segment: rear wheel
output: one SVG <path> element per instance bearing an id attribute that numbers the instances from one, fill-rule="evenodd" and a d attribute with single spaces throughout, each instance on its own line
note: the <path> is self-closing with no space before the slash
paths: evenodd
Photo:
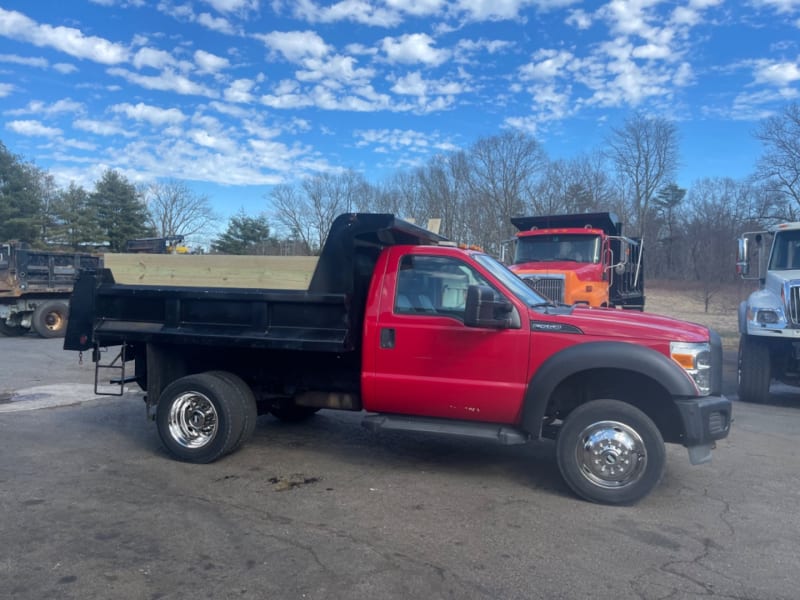
<path id="1" fill-rule="evenodd" d="M 173 382 L 164 389 L 159 398 L 156 416 L 157 429 L 163 444 L 171 454 L 180 460 L 195 463 L 211 463 L 231 451 L 242 441 L 245 424 L 244 408 L 234 385 L 227 379 L 212 373 L 203 373 L 183 377 Z"/>
<path id="2" fill-rule="evenodd" d="M 42 337 L 47 338 L 65 337 L 69 309 L 66 302 L 55 300 L 44 302 L 37 307 L 33 313 L 32 324 L 34 331 Z"/>
<path id="3" fill-rule="evenodd" d="M 769 349 L 768 345 L 762 340 L 742 334 L 740 340 L 738 354 L 738 394 L 740 400 L 753 403 L 763 403 L 768 400 L 771 377 L 771 367 Z"/>
<path id="4" fill-rule="evenodd" d="M 647 415 L 632 405 L 616 400 L 594 400 L 578 407 L 569 414 L 559 432 L 557 439 L 557 461 L 564 480 L 575 493 L 589 501 L 606 504 L 631 504 L 645 497 L 659 482 L 664 472 L 666 452 L 662 436 L 657 427 Z"/>
<path id="5" fill-rule="evenodd" d="M 250 385 L 239 376 L 231 372 L 225 371 L 212 371 L 207 373 L 225 380 L 232 388 L 242 407 L 244 422 L 240 438 L 232 445 L 230 452 L 234 451 L 251 438 L 254 432 L 258 415 L 257 403 L 254 394 Z"/>
<path id="6" fill-rule="evenodd" d="M 16 337 L 21 336 L 27 333 L 30 329 L 19 325 L 9 325 L 4 321 L 0 320 L 0 333 L 8 337 Z"/>

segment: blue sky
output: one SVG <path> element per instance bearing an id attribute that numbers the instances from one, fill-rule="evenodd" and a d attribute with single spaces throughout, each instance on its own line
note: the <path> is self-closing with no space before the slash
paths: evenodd
<path id="1" fill-rule="evenodd" d="M 105 168 L 116 168 L 137 184 L 169 178 L 185 180 L 196 192 L 207 195 L 225 219 L 242 208 L 253 215 L 269 209 L 265 196 L 275 183 L 289 183 L 316 173 L 351 167 L 376 183 L 397 169 L 423 163 L 433 154 L 469 147 L 475 140 L 514 128 L 533 134 L 551 158 L 567 158 L 598 149 L 611 130 L 635 110 L 675 120 L 681 136 L 679 184 L 689 186 L 699 177 L 748 176 L 761 150 L 752 135 L 760 120 L 800 97 L 800 0 L 613 0 L 605 3 L 566 0 L 191 0 L 0 0 L 0 138 L 11 151 L 50 171 L 61 186 L 73 181 L 90 189 Z"/>

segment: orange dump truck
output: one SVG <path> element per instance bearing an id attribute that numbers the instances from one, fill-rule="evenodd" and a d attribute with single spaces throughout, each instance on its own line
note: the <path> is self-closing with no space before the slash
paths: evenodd
<path id="1" fill-rule="evenodd" d="M 643 310 L 645 300 L 640 239 L 622 236 L 622 224 L 613 212 L 579 214 L 513 217 L 510 222 L 520 231 L 516 236 L 511 269 L 533 289 L 554 301 L 569 304 L 583 304 L 595 307 L 615 307 Z"/>

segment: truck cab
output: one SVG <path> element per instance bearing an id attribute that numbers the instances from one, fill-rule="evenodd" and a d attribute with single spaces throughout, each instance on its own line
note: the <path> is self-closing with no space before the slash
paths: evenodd
<path id="1" fill-rule="evenodd" d="M 740 338 L 738 361 L 739 377 L 739 396 L 742 400 L 756 403 L 768 400 L 770 384 L 774 380 L 793 386 L 800 386 L 800 222 L 781 224 L 768 230 L 745 233 L 739 241 L 737 268 L 742 278 L 757 281 L 758 289 L 739 305 L 738 318 Z M 750 267 L 753 260 L 756 264 L 755 271 Z"/>
<path id="2" fill-rule="evenodd" d="M 622 224 L 613 213 L 588 213 L 583 214 L 559 215 L 511 218 L 511 222 L 521 231 L 515 237 L 512 264 L 508 267 L 534 289 L 554 301 L 569 304 L 582 304 L 594 307 L 615 307 L 644 309 L 643 278 L 640 245 L 640 241 L 622 236 Z"/>

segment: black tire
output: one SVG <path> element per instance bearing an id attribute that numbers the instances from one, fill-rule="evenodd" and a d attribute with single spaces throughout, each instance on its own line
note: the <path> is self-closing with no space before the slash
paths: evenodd
<path id="1" fill-rule="evenodd" d="M 296 423 L 307 420 L 315 415 L 321 409 L 314 407 L 299 406 L 287 402 L 270 406 L 269 412 L 274 416 L 283 422 Z"/>
<path id="2" fill-rule="evenodd" d="M 39 335 L 44 338 L 51 338 L 64 337 L 66 329 L 69 311 L 68 305 L 66 302 L 58 300 L 51 300 L 41 304 L 35 309 L 32 319 L 32 329 Z"/>
<path id="3" fill-rule="evenodd" d="M 577 495 L 592 502 L 615 505 L 636 503 L 650 493 L 662 478 L 666 460 L 666 452 L 662 435 L 651 419 L 638 408 L 620 401 L 603 399 L 592 401 L 578 407 L 568 415 L 558 434 L 556 447 L 557 461 L 564 480 Z"/>
<path id="4" fill-rule="evenodd" d="M 4 321 L 0 320 L 0 334 L 4 335 L 8 337 L 18 337 L 26 334 L 30 329 L 19 325 L 9 325 Z"/>
<path id="5" fill-rule="evenodd" d="M 251 438 L 254 432 L 257 423 L 258 411 L 256 399 L 254 394 L 250 385 L 239 376 L 231 372 L 225 371 L 210 371 L 209 375 L 216 376 L 227 381 L 232 387 L 236 393 L 236 396 L 241 403 L 244 419 L 241 436 L 231 447 L 230 452 L 234 452 Z"/>
<path id="6" fill-rule="evenodd" d="M 769 348 L 765 341 L 743 334 L 740 338 L 738 354 L 738 396 L 741 401 L 753 403 L 765 403 L 769 397 L 769 390 L 771 379 L 771 366 Z"/>
<path id="7" fill-rule="evenodd" d="M 209 373 L 203 373 L 186 376 L 174 381 L 164 389 L 159 398 L 156 415 L 156 422 L 159 435 L 166 449 L 179 460 L 195 463 L 211 463 L 231 451 L 242 438 L 245 422 L 244 409 L 237 390 L 228 380 Z"/>

